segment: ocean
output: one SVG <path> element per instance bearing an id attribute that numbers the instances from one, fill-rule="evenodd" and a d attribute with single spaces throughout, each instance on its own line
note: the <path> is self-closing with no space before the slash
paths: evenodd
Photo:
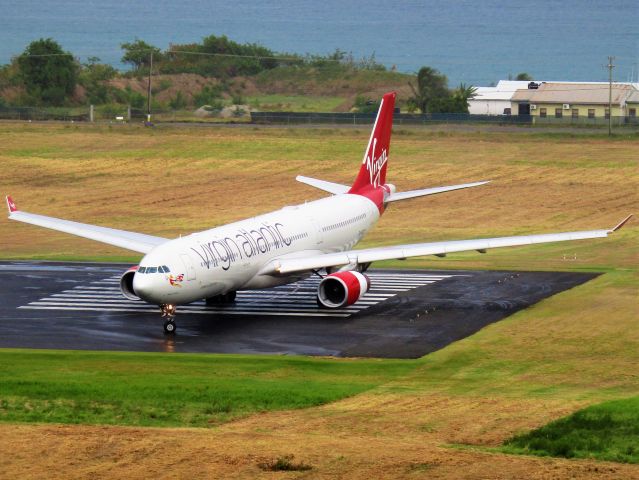
<path id="1" fill-rule="evenodd" d="M 374 55 L 378 62 L 403 72 L 414 72 L 425 65 L 436 68 L 448 76 L 451 87 L 462 83 L 485 86 L 525 71 L 538 80 L 604 81 L 608 80 L 607 55 L 615 55 L 614 79 L 618 81 L 636 81 L 639 77 L 639 0 L 596 1 L 588 0 L 475 0 L 412 0 L 402 1 L 376 0 L 323 0 L 284 0 L 271 2 L 203 0 L 138 0 L 131 2 L 112 0 L 0 0 L 0 64 L 6 64 L 34 39 L 52 37 L 82 61 L 93 56 L 120 68 L 121 44 L 139 38 L 165 49 L 172 43 L 191 43 L 211 34 L 224 35 L 235 41 L 259 43 L 278 52 L 327 54 L 339 49 L 351 53 L 357 59 Z"/>

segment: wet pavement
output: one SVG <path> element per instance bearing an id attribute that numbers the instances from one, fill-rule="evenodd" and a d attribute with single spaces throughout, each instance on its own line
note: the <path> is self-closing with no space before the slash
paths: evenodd
<path id="1" fill-rule="evenodd" d="M 0 317 L 2 321 L 1 347 L 142 351 L 290 354 L 403 358 L 416 358 L 444 347 L 547 297 L 592 279 L 597 274 L 554 272 L 454 271 L 426 270 L 370 270 L 372 289 L 357 305 L 335 311 L 317 308 L 315 293 L 319 279 L 312 277 L 299 283 L 261 291 L 239 292 L 235 305 L 208 307 L 202 302 L 178 307 L 176 336 L 164 335 L 159 307 L 125 299 L 119 292 L 119 276 L 130 266 L 123 264 L 32 262 L 0 262 Z"/>

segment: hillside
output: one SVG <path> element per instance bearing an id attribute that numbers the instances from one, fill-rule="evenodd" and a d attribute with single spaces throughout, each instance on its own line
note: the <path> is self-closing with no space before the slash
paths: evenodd
<path id="1" fill-rule="evenodd" d="M 168 104 L 181 92 L 187 104 L 198 107 L 197 96 L 206 87 L 211 87 L 220 91 L 219 96 L 224 103 L 247 103 L 256 110 L 268 111 L 289 110 L 326 111 L 345 112 L 352 108 L 358 95 L 373 99 L 379 99 L 386 91 L 397 90 L 400 98 L 406 99 L 411 95 L 408 83 L 413 77 L 409 75 L 392 72 L 363 70 L 341 71 L 328 71 L 315 68 L 295 68 L 283 67 L 258 74 L 254 77 L 238 76 L 224 81 L 192 73 L 154 75 L 152 79 L 152 90 L 154 99 L 161 104 Z M 122 90 L 129 89 L 146 97 L 148 86 L 148 76 L 118 76 L 107 82 L 109 86 Z M 243 101 L 233 102 L 234 97 Z"/>

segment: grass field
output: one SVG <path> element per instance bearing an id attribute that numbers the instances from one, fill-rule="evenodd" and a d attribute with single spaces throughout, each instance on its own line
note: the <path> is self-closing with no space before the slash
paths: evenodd
<path id="1" fill-rule="evenodd" d="M 0 424 L 0 435 L 17 448 L 19 455 L 1 464 L 8 475 L 21 473 L 28 463 L 33 477 L 47 473 L 46 465 L 84 467 L 83 473 L 137 476 L 170 469 L 177 476 L 205 476 L 213 471 L 243 477 L 269 476 L 256 465 L 291 454 L 321 476 L 337 476 L 355 472 L 354 478 L 445 477 L 516 478 L 535 477 L 639 478 L 636 466 L 515 456 L 471 447 L 492 447 L 590 405 L 639 395 L 638 267 L 637 220 L 607 239 L 472 253 L 381 264 L 423 268 L 464 268 L 599 271 L 606 273 L 588 283 L 545 300 L 407 367 L 377 368 L 375 363 L 359 381 L 358 362 L 304 359 L 291 377 L 318 382 L 304 402 L 322 406 L 246 415 L 249 411 L 268 411 L 259 400 L 228 415 L 237 419 L 204 432 L 164 429 L 162 435 L 113 427 L 47 427 Z M 297 173 L 348 183 L 354 176 L 369 135 L 367 129 L 282 129 L 264 128 L 156 129 L 0 124 L 1 192 L 11 194 L 23 210 L 165 236 L 176 236 L 318 197 L 322 194 L 293 181 Z M 611 227 L 637 208 L 639 138 L 632 134 L 610 139 L 596 135 L 443 131 L 403 128 L 394 132 L 388 180 L 405 189 L 491 179 L 492 185 L 394 205 L 364 242 L 369 245 Z M 117 249 L 20 224 L 0 223 L 0 258 L 124 260 L 134 262 L 139 258 Z M 23 407 L 14 420 L 27 420 L 27 400 L 56 379 L 43 380 L 42 365 L 23 352 L 3 352 L 3 363 L 16 355 L 15 375 L 25 377 L 33 364 L 32 385 L 11 387 Z M 287 369 L 288 358 L 272 357 L 267 362 L 275 377 Z M 183 450 L 169 461 L 162 454 L 164 441 L 179 442 Z M 204 421 L 197 406 L 179 422 Z M 294 396 L 274 409 L 298 407 Z M 180 356 L 160 356 L 162 362 L 178 365 Z M 140 463 L 127 441 L 135 437 L 136 452 L 147 460 Z M 204 412 L 216 425 L 224 416 Z M 274 386 L 252 371 L 259 385 Z M 40 444 L 36 458 L 28 446 Z M 141 423 L 132 410 L 129 423 Z M 450 449 L 446 445 L 464 445 L 472 448 Z M 325 384 L 335 386 L 320 396 Z M 630 403 L 621 412 L 637 407 Z"/>
<path id="2" fill-rule="evenodd" d="M 346 101 L 343 97 L 310 96 L 294 95 L 282 95 L 272 94 L 270 95 L 250 96 L 245 99 L 246 103 L 251 106 L 255 106 L 258 110 L 267 111 L 319 112 L 330 112 Z"/>
<path id="3" fill-rule="evenodd" d="M 551 456 L 591 458 L 632 463 L 639 463 L 639 397 L 606 402 L 586 408 L 526 434 L 520 435 L 507 442 L 504 451 L 514 453 L 522 453 Z"/>
<path id="4" fill-rule="evenodd" d="M 61 423 L 209 427 L 252 413 L 317 406 L 365 391 L 405 374 L 416 366 L 414 362 L 370 360 L 351 361 L 296 357 L 221 355 L 176 355 L 100 352 L 71 352 L 0 349 L 0 362 L 3 366 L 0 387 L 0 422 L 56 422 Z"/>

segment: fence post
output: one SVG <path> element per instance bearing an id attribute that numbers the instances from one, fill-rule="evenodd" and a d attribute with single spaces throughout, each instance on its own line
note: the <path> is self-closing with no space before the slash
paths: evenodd
<path id="1" fill-rule="evenodd" d="M 90 122 L 94 122 L 94 105 L 92 104 L 90 104 L 89 113 L 89 120 Z"/>
<path id="2" fill-rule="evenodd" d="M 130 103 L 127 107 L 127 121 L 130 122 L 131 120 L 131 107 Z"/>

